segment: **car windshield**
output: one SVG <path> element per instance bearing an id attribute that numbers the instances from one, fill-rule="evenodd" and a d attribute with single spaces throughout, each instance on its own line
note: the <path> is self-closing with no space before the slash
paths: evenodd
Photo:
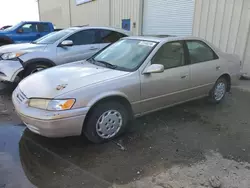
<path id="1" fill-rule="evenodd" d="M 62 30 L 57 32 L 53 32 L 49 34 L 44 36 L 45 37 L 40 38 L 37 40 L 31 43 L 38 44 L 52 44 L 56 42 L 65 36 L 72 32 L 72 30 L 68 29 L 64 30 Z"/>
<path id="2" fill-rule="evenodd" d="M 22 26 L 22 22 L 17 24 L 16 24 L 12 26 L 5 29 L 3 30 L 7 31 L 11 31 L 17 29 L 21 24 Z"/>
<path id="3" fill-rule="evenodd" d="M 92 59 L 96 62 L 105 62 L 106 66 L 107 64 L 111 65 L 116 68 L 121 70 L 132 71 L 138 68 L 145 59 L 157 44 L 156 42 L 131 39 L 124 39 L 119 41 L 108 47 L 102 51 L 93 58 Z"/>

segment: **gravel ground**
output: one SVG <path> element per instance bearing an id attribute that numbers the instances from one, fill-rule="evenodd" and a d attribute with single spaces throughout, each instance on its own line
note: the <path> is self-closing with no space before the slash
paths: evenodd
<path id="1" fill-rule="evenodd" d="M 11 98 L 11 94 L 13 90 L 15 87 L 15 85 L 9 85 L 2 83 L 0 83 L 0 125 L 6 123 L 11 122 L 9 123 L 17 124 L 22 123 L 16 115 L 12 104 Z"/>
<path id="2" fill-rule="evenodd" d="M 237 162 L 233 160 L 224 159 L 219 153 L 211 152 L 206 155 L 205 160 L 189 166 L 183 166 L 178 165 L 173 167 L 153 176 L 147 177 L 123 186 L 114 185 L 113 188 L 195 188 L 206 188 L 210 187 L 233 188 L 250 188 L 250 164 L 245 162 Z"/>
<path id="3" fill-rule="evenodd" d="M 130 125 L 127 133 L 116 140 L 99 145 L 90 144 L 85 138 L 76 137 L 59 139 L 49 139 L 33 134 L 23 126 L 15 114 L 10 99 L 11 89 L 5 89 L 2 93 L 0 119 L 0 187 L 22 187 L 26 188 L 33 187 L 108 187 L 131 188 L 135 187 L 142 188 L 152 187 L 159 188 L 194 188 L 198 187 L 245 188 L 250 188 L 250 164 L 250 118 L 249 114 L 250 86 L 250 81 L 242 81 L 241 86 L 233 89 L 224 102 L 218 105 L 211 105 L 204 99 L 192 102 L 171 108 L 137 119 Z"/>

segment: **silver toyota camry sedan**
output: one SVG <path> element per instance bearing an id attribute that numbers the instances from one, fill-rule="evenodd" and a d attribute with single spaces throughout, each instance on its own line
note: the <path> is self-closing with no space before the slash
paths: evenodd
<path id="1" fill-rule="evenodd" d="M 89 59 L 52 68 L 34 74 L 21 81 L 13 93 L 12 98 L 17 114 L 32 132 L 48 137 L 62 137 L 80 135 L 84 134 L 91 142 L 98 143 L 114 138 L 123 132 L 129 120 L 142 115 L 185 102 L 207 96 L 215 103 L 222 101 L 225 95 L 237 81 L 240 75 L 240 59 L 236 56 L 224 53 L 206 41 L 193 37 L 170 37 L 166 38 L 148 37 L 129 37 L 122 39 L 100 51 Z"/>

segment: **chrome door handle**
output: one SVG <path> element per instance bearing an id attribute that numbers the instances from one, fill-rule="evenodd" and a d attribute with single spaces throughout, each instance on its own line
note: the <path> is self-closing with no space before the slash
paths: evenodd
<path id="1" fill-rule="evenodd" d="M 98 50 L 98 48 L 94 47 L 90 47 L 90 50 Z"/>
<path id="2" fill-rule="evenodd" d="M 185 78 L 188 77 L 188 75 L 184 75 L 180 77 L 183 79 Z"/>
<path id="3" fill-rule="evenodd" d="M 217 65 L 216 70 L 220 70 L 220 68 L 222 67 L 218 66 Z"/>

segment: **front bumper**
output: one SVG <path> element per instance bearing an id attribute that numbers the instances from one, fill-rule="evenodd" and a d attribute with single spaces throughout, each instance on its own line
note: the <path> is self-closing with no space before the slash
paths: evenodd
<path id="1" fill-rule="evenodd" d="M 59 137 L 76 136 L 81 135 L 84 121 L 89 108 L 83 108 L 75 109 L 64 111 L 49 111 L 33 108 L 28 106 L 28 100 L 22 92 L 21 97 L 20 96 L 21 91 L 17 88 L 12 95 L 12 100 L 15 108 L 18 115 L 24 123 L 28 128 L 28 129 L 37 134 L 47 137 Z"/>
<path id="2" fill-rule="evenodd" d="M 23 69 L 23 67 L 21 63 L 17 60 L 0 60 L 0 81 L 3 81 L 14 82 L 16 77 L 20 71 L 21 72 Z"/>
<path id="3" fill-rule="evenodd" d="M 85 115 L 83 115 L 67 118 L 56 119 L 52 120 L 48 120 L 36 119 L 31 117 L 25 116 L 20 113 L 17 113 L 23 122 L 27 127 L 28 129 L 34 133 L 47 137 L 56 138 L 60 137 L 77 136 L 81 135 L 82 131 L 82 128 L 85 117 Z"/>

